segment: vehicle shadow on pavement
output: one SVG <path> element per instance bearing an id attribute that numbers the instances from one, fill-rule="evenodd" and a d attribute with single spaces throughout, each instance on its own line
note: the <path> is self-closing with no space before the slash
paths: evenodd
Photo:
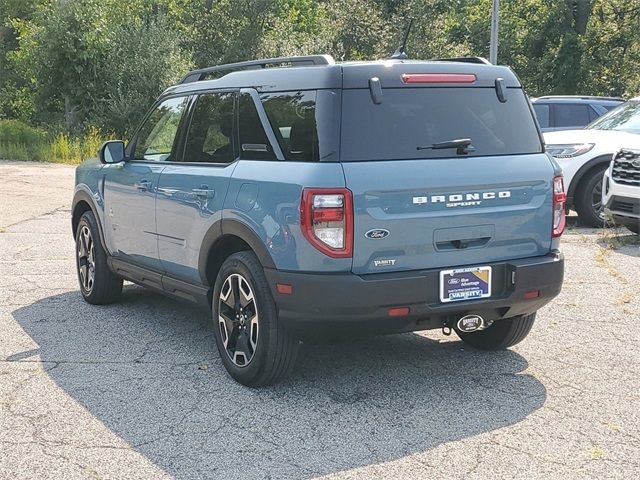
<path id="1" fill-rule="evenodd" d="M 215 348 L 212 326 L 206 313 L 135 286 L 127 286 L 120 304 L 99 307 L 85 304 L 78 291 L 45 298 L 13 312 L 14 319 L 39 346 L 38 351 L 17 353 L 7 360 L 22 361 L 39 354 L 41 361 L 56 363 L 47 373 L 57 385 L 127 443 L 172 476 L 179 478 L 306 478 L 394 460 L 437 447 L 444 443 L 476 435 L 520 422 L 546 402 L 545 386 L 531 375 L 520 373 L 528 367 L 525 359 L 513 351 L 486 354 L 466 348 L 458 341 L 439 342 L 413 333 L 332 344 L 303 345 L 295 372 L 289 380 L 275 387 L 253 390 L 234 383 L 224 371 Z"/>

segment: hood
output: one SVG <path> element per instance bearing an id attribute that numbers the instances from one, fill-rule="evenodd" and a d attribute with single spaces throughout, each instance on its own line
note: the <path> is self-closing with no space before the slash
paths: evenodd
<path id="1" fill-rule="evenodd" d="M 622 131 L 615 130 L 578 129 L 580 130 L 572 130 L 548 132 L 543 134 L 544 138 L 545 144 L 549 145 L 554 144 L 565 144 L 594 143 L 600 146 L 605 146 L 605 144 L 611 144 L 611 148 L 618 149 L 623 147 L 634 148 L 640 148 L 640 135 Z"/>

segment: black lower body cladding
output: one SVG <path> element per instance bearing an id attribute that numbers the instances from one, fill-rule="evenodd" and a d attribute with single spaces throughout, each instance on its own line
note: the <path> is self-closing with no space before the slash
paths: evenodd
<path id="1" fill-rule="evenodd" d="M 349 332 L 365 334 L 383 334 L 440 328 L 445 325 L 453 326 L 456 320 L 465 315 L 471 314 L 480 315 L 486 320 L 497 320 L 534 313 L 560 293 L 564 274 L 564 256 L 558 252 L 543 256 L 490 264 L 493 270 L 492 297 L 479 300 L 443 303 L 439 299 L 439 269 L 364 275 L 346 274 L 319 274 L 287 272 L 270 269 L 265 270 L 266 275 L 279 311 L 280 318 L 285 326 L 301 337 L 327 331 L 335 333 Z M 409 307 L 409 314 L 401 316 L 390 316 L 389 309 L 395 307 Z M 276 284 L 292 285 L 292 294 L 279 293 Z M 525 293 L 536 292 L 534 298 L 525 298 Z"/>

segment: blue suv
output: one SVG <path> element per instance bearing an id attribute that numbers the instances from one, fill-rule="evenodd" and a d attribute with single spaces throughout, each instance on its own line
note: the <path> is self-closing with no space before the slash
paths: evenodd
<path id="1" fill-rule="evenodd" d="M 575 96 L 545 96 L 531 99 L 542 133 L 553 131 L 569 130 L 582 128 L 609 111 L 624 103 L 624 99 L 615 97 Z"/>
<path id="2" fill-rule="evenodd" d="M 81 294 L 92 305 L 114 302 L 121 292 L 123 279 L 198 304 L 212 312 L 216 342 L 225 368 L 236 381 L 252 387 L 277 383 L 291 371 L 302 342 L 325 336 L 364 335 L 439 329 L 483 350 L 505 349 L 522 340 L 532 328 L 536 312 L 560 292 L 565 264 L 558 244 L 566 222 L 561 169 L 544 149 L 531 106 L 515 74 L 509 68 L 490 65 L 483 59 L 423 61 L 394 60 L 337 63 L 329 56 L 309 56 L 250 61 L 193 71 L 163 93 L 126 146 L 122 141 L 106 141 L 96 157 L 77 167 L 72 219 Z"/>

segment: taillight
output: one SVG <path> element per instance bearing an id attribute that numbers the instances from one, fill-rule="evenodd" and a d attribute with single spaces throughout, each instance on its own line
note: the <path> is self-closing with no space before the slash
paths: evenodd
<path id="1" fill-rule="evenodd" d="M 353 246 L 353 211 L 352 192 L 347 189 L 308 188 L 303 190 L 300 211 L 301 228 L 305 237 L 316 249 L 333 258 L 343 258 L 352 256 Z"/>
<path id="2" fill-rule="evenodd" d="M 565 210 L 566 195 L 564 191 L 563 176 L 561 175 L 553 178 L 553 220 L 552 237 L 557 237 L 561 236 L 565 228 L 566 223 Z"/>

